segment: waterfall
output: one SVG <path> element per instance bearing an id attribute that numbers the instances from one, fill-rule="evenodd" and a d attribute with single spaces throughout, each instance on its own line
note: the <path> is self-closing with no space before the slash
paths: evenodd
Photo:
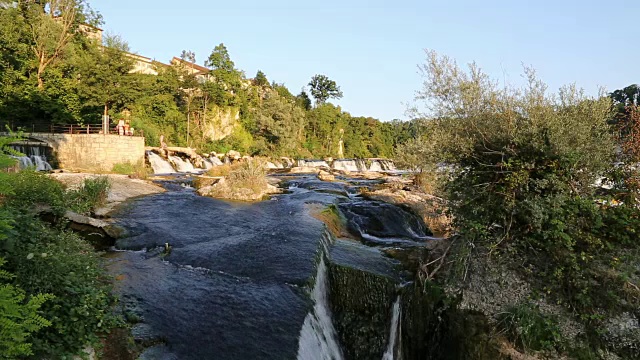
<path id="1" fill-rule="evenodd" d="M 329 168 L 329 165 L 323 160 L 301 160 L 303 159 L 299 160 L 297 166 L 300 167 L 325 167 Z"/>
<path id="2" fill-rule="evenodd" d="M 395 171 L 396 169 L 395 165 L 394 164 L 391 160 L 375 159 L 376 160 L 371 160 L 371 165 L 369 169 L 369 171 L 376 172 L 391 171 Z"/>
<path id="3" fill-rule="evenodd" d="M 43 156 L 39 156 L 33 155 L 32 154 L 31 159 L 35 165 L 37 171 L 51 171 L 52 169 L 51 165 L 47 162 L 45 157 Z"/>
<path id="4" fill-rule="evenodd" d="M 224 165 L 222 161 L 217 157 L 215 156 L 211 156 L 209 159 L 209 160 L 213 166 L 219 166 Z"/>
<path id="5" fill-rule="evenodd" d="M 393 305 L 392 312 L 392 317 L 389 336 L 389 340 L 387 348 L 381 360 L 402 360 L 401 349 L 401 344 L 399 343 L 401 339 L 401 328 L 400 324 L 401 314 L 400 296 L 399 295 Z"/>
<path id="6" fill-rule="evenodd" d="M 191 163 L 187 158 L 187 160 L 183 160 L 183 159 L 177 156 L 169 156 L 169 160 L 174 164 L 178 172 L 192 173 L 195 172 L 194 166 Z"/>
<path id="7" fill-rule="evenodd" d="M 166 174 L 175 173 L 175 171 L 171 164 L 165 160 L 157 154 L 151 151 L 146 152 L 149 162 L 153 169 L 155 174 Z"/>
<path id="8" fill-rule="evenodd" d="M 52 166 L 48 163 L 46 155 L 46 148 L 43 146 L 17 145 L 11 145 L 12 148 L 26 156 L 14 156 L 14 158 L 18 159 L 20 168 L 22 169 L 29 168 L 35 168 L 36 171 L 52 171 Z"/>
<path id="9" fill-rule="evenodd" d="M 395 171 L 397 170 L 393 161 L 389 160 L 380 160 L 381 165 L 384 171 Z"/>
<path id="10" fill-rule="evenodd" d="M 372 160 L 371 165 L 369 169 L 369 171 L 374 172 L 382 172 L 383 170 L 381 165 L 379 161 L 375 160 Z"/>
<path id="11" fill-rule="evenodd" d="M 333 169 L 346 171 L 353 172 L 361 172 L 363 168 L 363 161 L 360 159 L 337 159 L 332 164 Z"/>
<path id="12" fill-rule="evenodd" d="M 329 305 L 328 293 L 329 289 L 328 278 L 328 270 L 325 261 L 324 256 L 322 256 L 318 268 L 312 296 L 314 303 L 313 310 L 306 316 L 299 338 L 299 346 L 297 360 L 314 360 L 318 359 L 327 360 L 343 360 L 342 352 L 337 339 L 337 334 L 332 322 L 332 317 Z"/>

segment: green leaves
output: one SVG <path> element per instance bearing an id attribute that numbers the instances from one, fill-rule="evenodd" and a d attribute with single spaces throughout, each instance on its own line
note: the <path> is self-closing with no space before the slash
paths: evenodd
<path id="1" fill-rule="evenodd" d="M 315 98 L 317 105 L 325 103 L 328 99 L 332 98 L 339 99 L 343 97 L 343 93 L 337 85 L 335 81 L 331 80 L 325 75 L 317 74 L 319 75 L 314 75 L 309 83 L 311 95 Z"/>

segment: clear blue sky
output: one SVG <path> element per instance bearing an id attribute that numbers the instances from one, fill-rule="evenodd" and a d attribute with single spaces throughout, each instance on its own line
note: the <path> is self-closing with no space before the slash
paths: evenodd
<path id="1" fill-rule="evenodd" d="M 425 47 L 453 57 L 461 64 L 475 60 L 488 74 L 512 83 L 520 83 L 523 63 L 534 67 L 553 90 L 572 81 L 594 95 L 600 85 L 611 91 L 639 81 L 637 60 L 640 55 L 638 19 L 640 0 L 622 0 L 612 2 L 589 0 L 443 0 L 439 1 L 375 0 L 327 0 L 323 1 L 245 0 L 212 1 L 208 0 L 175 1 L 157 0 L 90 0 L 91 5 L 105 17 L 104 29 L 127 40 L 134 52 L 166 63 L 184 49 L 195 51 L 199 65 L 203 63 L 215 45 L 225 43 L 237 67 L 252 78 L 259 68 L 272 80 L 286 85 L 296 95 L 315 73 L 326 74 L 341 86 L 345 97 L 337 103 L 353 115 L 372 116 L 382 120 L 405 119 L 405 104 L 410 103 L 421 82 L 416 66 L 423 61 Z"/>

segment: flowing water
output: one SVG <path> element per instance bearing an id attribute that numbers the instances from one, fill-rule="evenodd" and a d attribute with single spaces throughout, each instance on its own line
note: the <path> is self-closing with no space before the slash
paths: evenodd
<path id="1" fill-rule="evenodd" d="M 322 160 L 302 160 L 302 159 L 297 161 L 297 166 L 300 167 L 321 167 L 330 168 L 326 161 Z"/>
<path id="2" fill-rule="evenodd" d="M 142 321 L 131 326 L 137 343 L 153 345 L 142 353 L 141 359 L 360 359 L 400 359 L 402 312 L 397 287 L 402 281 L 394 261 L 386 257 L 377 244 L 371 247 L 352 240 L 335 240 L 322 223 L 311 216 L 309 208 L 338 204 L 351 223 L 359 225 L 349 229 L 356 235 L 368 234 L 392 243 L 403 237 L 413 242 L 425 241 L 428 230 L 402 209 L 368 201 L 353 195 L 357 187 L 366 186 L 363 182 L 339 183 L 320 182 L 313 176 L 280 176 L 289 192 L 258 203 L 227 202 L 198 196 L 191 190 L 167 181 L 167 192 L 134 200 L 113 216 L 129 232 L 128 236 L 116 242 L 118 251 L 110 260 L 109 271 L 119 279 L 115 287 L 126 313 L 133 313 Z M 371 223 L 364 222 L 367 213 L 377 214 Z M 377 220 L 386 226 L 374 225 Z"/>
<path id="3" fill-rule="evenodd" d="M 332 169 L 352 172 L 360 172 L 367 171 L 367 169 L 365 161 L 361 159 L 337 159 L 333 161 L 332 165 Z"/>
<path id="4" fill-rule="evenodd" d="M 313 309 L 306 317 L 300 333 L 297 360 L 312 360 L 316 359 L 331 360 L 343 360 L 342 352 L 338 343 L 336 331 L 333 325 L 328 295 L 329 287 L 327 269 L 324 256 L 320 261 L 312 294 L 312 299 L 314 303 Z"/>
<path id="5" fill-rule="evenodd" d="M 393 305 L 392 312 L 392 317 L 391 324 L 389 332 L 389 340 L 387 348 L 383 356 L 382 360 L 402 360 L 401 351 L 401 347 L 398 343 L 401 338 L 401 328 L 400 324 L 401 314 L 401 299 L 399 295 Z"/>
<path id="6" fill-rule="evenodd" d="M 157 154 L 151 151 L 146 152 L 148 160 L 151 165 L 153 169 L 155 174 L 170 174 L 176 172 L 172 165 L 167 161 Z"/>
<path id="7" fill-rule="evenodd" d="M 50 153 L 50 149 L 44 146 L 36 146 L 16 145 L 12 145 L 13 149 L 25 155 L 23 156 L 14 156 L 18 161 L 21 169 L 32 168 L 38 171 L 49 171 L 53 170 L 53 168 L 47 159 L 47 153 Z"/>
<path id="8" fill-rule="evenodd" d="M 175 167 L 178 172 L 189 173 L 193 173 L 197 172 L 190 160 L 186 159 L 186 160 L 181 158 L 177 156 L 170 156 L 168 157 L 170 161 Z"/>

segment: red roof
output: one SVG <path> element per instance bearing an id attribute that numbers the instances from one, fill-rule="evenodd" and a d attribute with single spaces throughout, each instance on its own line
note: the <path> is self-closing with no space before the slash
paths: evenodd
<path id="1" fill-rule="evenodd" d="M 171 61 L 172 63 L 177 62 L 183 63 L 184 65 L 199 71 L 200 72 L 208 72 L 211 70 L 207 68 L 194 63 L 190 63 L 190 62 L 184 60 L 177 57 L 173 57 L 173 59 Z"/>

